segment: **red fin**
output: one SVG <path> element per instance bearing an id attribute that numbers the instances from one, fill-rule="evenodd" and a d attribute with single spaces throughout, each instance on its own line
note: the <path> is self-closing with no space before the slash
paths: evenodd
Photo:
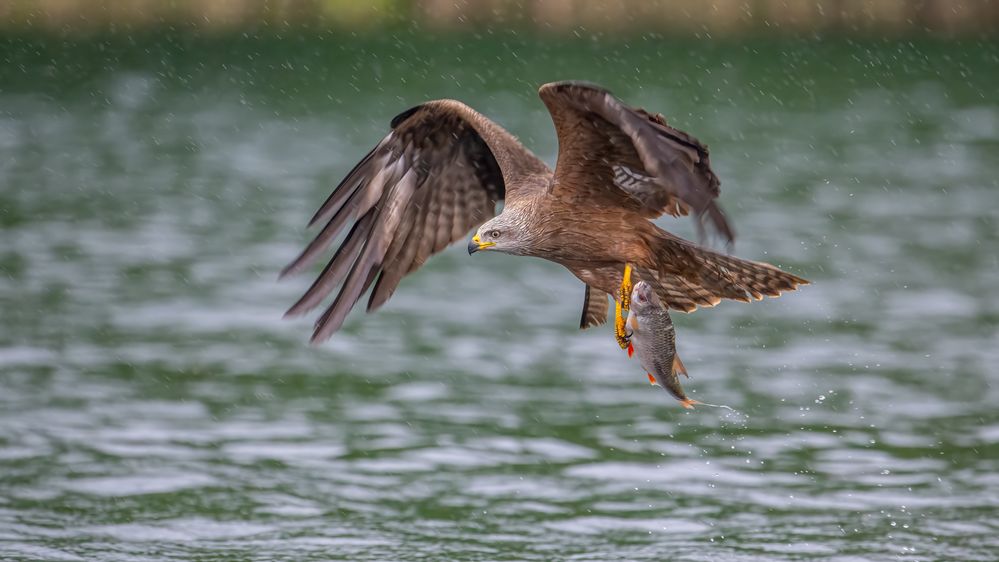
<path id="1" fill-rule="evenodd" d="M 647 374 L 650 384 L 654 385 L 658 385 L 657 381 L 656 380 L 653 375 L 649 374 Z"/>
<path id="2" fill-rule="evenodd" d="M 680 402 L 682 407 L 686 409 L 693 409 L 694 405 L 696 404 L 700 404 L 700 402 L 695 400 L 691 399 L 688 398 L 681 401 Z"/>
<path id="3" fill-rule="evenodd" d="M 687 371 L 680 358 L 678 354 L 675 354 L 674 357 L 672 368 L 675 373 L 681 374 L 688 378 L 689 378 Z"/>
<path id="4" fill-rule="evenodd" d="M 630 358 L 633 356 L 634 352 L 634 347 L 633 345 L 630 341 L 627 348 L 628 356 Z"/>

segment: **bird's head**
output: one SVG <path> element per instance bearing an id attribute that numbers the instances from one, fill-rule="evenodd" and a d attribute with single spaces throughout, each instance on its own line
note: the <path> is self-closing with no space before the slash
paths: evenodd
<path id="1" fill-rule="evenodd" d="M 468 251 L 470 255 L 481 250 L 494 250 L 513 255 L 525 255 L 528 248 L 527 232 L 521 223 L 507 214 L 501 214 L 481 225 L 468 244 Z"/>

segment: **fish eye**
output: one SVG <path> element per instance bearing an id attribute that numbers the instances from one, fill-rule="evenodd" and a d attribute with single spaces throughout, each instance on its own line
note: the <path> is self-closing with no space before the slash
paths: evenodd
<path id="1" fill-rule="evenodd" d="M 489 231 L 488 236 L 493 239 L 499 238 L 500 236 L 500 231 L 498 230 L 493 230 Z"/>

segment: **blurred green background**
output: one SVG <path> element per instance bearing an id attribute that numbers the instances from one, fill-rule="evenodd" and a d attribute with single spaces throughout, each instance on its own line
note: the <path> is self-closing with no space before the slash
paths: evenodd
<path id="1" fill-rule="evenodd" d="M 462 29 L 471 26 L 510 26 L 547 32 L 566 32 L 580 28 L 613 32 L 641 30 L 670 31 L 716 35 L 748 31 L 813 33 L 826 30 L 896 34 L 931 31 L 949 33 L 995 31 L 999 23 L 999 5 L 992 0 L 538 0 L 375 0 L 360 2 L 349 0 L 8 0 L 0 6 L 0 25 L 72 31 L 106 28 L 137 29 L 181 24 L 211 30 L 240 29 L 256 26 L 282 27 L 292 25 L 353 29 L 415 24 L 430 29 Z"/>
<path id="2" fill-rule="evenodd" d="M 0 2 L 0 560 L 654 560 L 993 561 L 999 548 L 999 261 L 999 55 L 994 2 L 521 2 L 62 2 Z M 605 85 L 627 102 L 659 112 L 709 145 L 741 257 L 770 261 L 812 280 L 814 284 L 777 299 L 674 315 L 690 396 L 738 409 L 683 411 L 616 347 L 610 329 L 576 330 L 583 287 L 572 275 L 546 262 L 448 249 L 406 280 L 385 308 L 372 316 L 357 312 L 327 345 L 309 347 L 310 319 L 282 321 L 282 313 L 309 284 L 308 275 L 277 283 L 277 273 L 310 237 L 304 225 L 335 183 L 383 136 L 393 115 L 428 98 L 460 98 L 509 129 L 551 164 L 558 146 L 536 87 L 558 79 L 585 79 Z M 691 220 L 661 219 L 659 225 L 690 238 Z"/>

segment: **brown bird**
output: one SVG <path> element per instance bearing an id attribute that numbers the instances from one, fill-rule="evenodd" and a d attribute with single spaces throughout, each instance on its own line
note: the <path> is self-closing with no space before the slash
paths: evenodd
<path id="1" fill-rule="evenodd" d="M 366 310 L 375 311 L 389 299 L 404 276 L 421 267 L 428 258 L 479 227 L 468 247 L 469 254 L 488 249 L 515 255 L 540 257 L 561 264 L 586 284 L 581 328 L 602 324 L 608 319 L 608 297 L 618 291 L 625 263 L 634 264 L 636 278 L 650 283 L 665 306 L 687 312 L 714 305 L 724 298 L 743 301 L 781 294 L 809 282 L 766 263 L 748 261 L 713 251 L 663 231 L 649 220 L 665 214 L 680 216 L 694 212 L 701 235 L 705 221 L 730 244 L 735 235 L 716 201 L 720 183 L 710 166 L 707 147 L 688 134 L 667 125 L 663 117 L 626 105 L 599 86 L 578 82 L 560 82 L 543 85 L 538 92 L 553 118 L 560 147 L 554 173 L 506 130 L 463 103 L 452 100 L 432 100 L 403 112 L 391 121 L 391 131 L 352 170 L 315 214 L 309 224 L 325 223 L 316 238 L 282 271 L 282 276 L 300 271 L 315 261 L 349 225 L 349 231 L 321 274 L 286 315 L 300 315 L 318 306 L 339 285 L 337 296 L 317 321 L 312 342 L 322 342 L 338 330 L 357 301 L 373 285 Z M 503 200 L 503 211 L 496 216 L 497 203 Z"/>

